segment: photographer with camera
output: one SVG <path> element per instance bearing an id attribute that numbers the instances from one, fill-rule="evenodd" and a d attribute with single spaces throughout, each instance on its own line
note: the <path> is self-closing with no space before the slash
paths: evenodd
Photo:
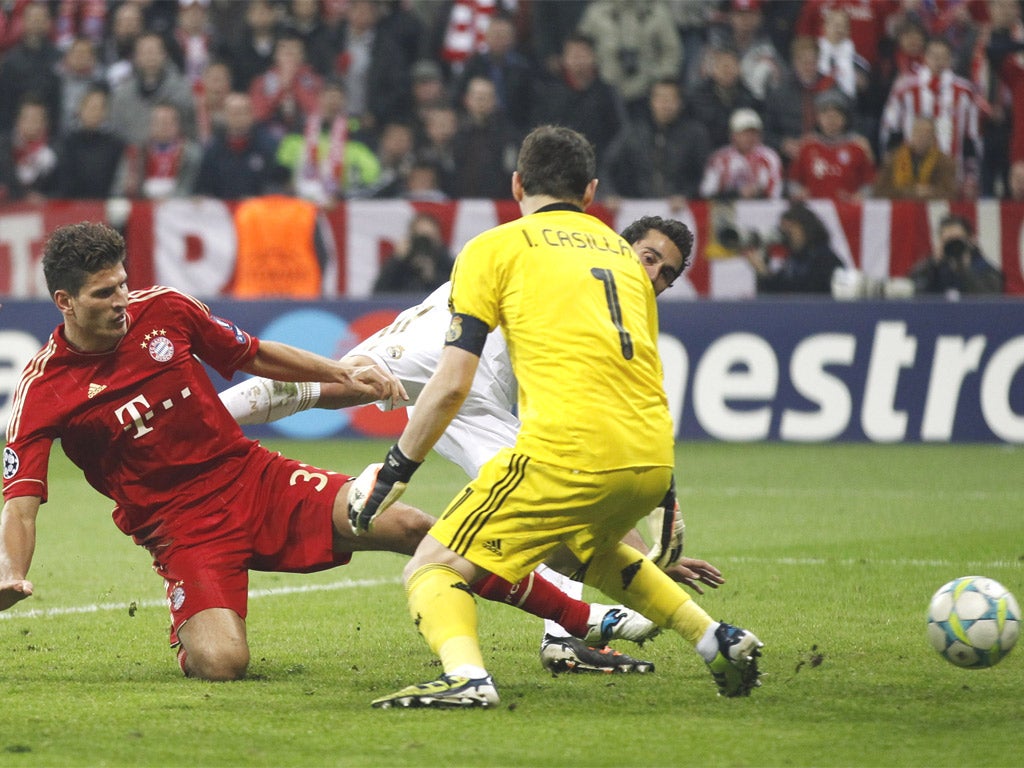
<path id="1" fill-rule="evenodd" d="M 780 263 L 765 258 L 764 250 L 757 241 L 744 244 L 741 251 L 755 270 L 758 293 L 830 293 L 832 273 L 844 265 L 831 247 L 828 230 L 816 214 L 802 202 L 794 202 L 781 216 L 778 224 L 780 245 L 786 254 Z"/>
<path id="2" fill-rule="evenodd" d="M 937 232 L 937 246 L 933 253 L 913 266 L 909 274 L 917 294 L 946 294 L 954 297 L 960 294 L 1000 294 L 1003 288 L 1003 277 L 1001 271 L 988 262 L 977 245 L 972 224 L 964 217 L 950 214 L 940 220 Z"/>
<path id="3" fill-rule="evenodd" d="M 419 213 L 410 222 L 407 236 L 400 247 L 384 264 L 372 289 L 375 295 L 393 293 L 429 293 L 448 280 L 454 263 L 444 241 L 439 221 L 429 214 Z"/>

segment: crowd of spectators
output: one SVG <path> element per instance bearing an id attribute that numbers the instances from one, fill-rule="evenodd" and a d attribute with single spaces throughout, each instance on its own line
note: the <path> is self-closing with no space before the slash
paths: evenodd
<path id="1" fill-rule="evenodd" d="M 121 196 L 152 199 L 197 194 L 236 200 L 278 191 L 326 204 L 339 198 L 394 197 L 432 201 L 466 197 L 507 198 L 517 145 L 531 126 L 552 121 L 583 131 L 599 150 L 600 199 L 612 207 L 623 197 L 727 200 L 741 198 L 1021 198 L 1024 151 L 1024 30 L 1020 0 L 517 0 L 8 0 L 0 5 L 0 201 Z"/>

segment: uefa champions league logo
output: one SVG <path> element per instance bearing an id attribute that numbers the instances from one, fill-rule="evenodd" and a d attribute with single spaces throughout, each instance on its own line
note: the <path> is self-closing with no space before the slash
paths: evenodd
<path id="1" fill-rule="evenodd" d="M 6 480 L 13 478 L 19 469 L 20 463 L 19 459 L 14 450 L 9 447 L 5 447 L 3 453 L 3 478 Z"/>

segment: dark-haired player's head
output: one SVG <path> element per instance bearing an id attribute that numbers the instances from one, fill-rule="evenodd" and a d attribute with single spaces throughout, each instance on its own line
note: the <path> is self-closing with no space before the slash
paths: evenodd
<path id="1" fill-rule="evenodd" d="M 101 223 L 84 222 L 61 227 L 55 230 L 45 244 L 42 263 L 48 291 L 52 297 L 60 290 L 73 297 L 78 296 L 91 274 L 122 264 L 126 258 L 125 244 L 121 235 L 111 227 Z"/>
<path id="2" fill-rule="evenodd" d="M 575 203 L 585 202 L 589 186 L 596 176 L 596 163 L 594 147 L 582 134 L 562 126 L 545 125 L 534 129 L 524 140 L 520 149 L 517 166 L 517 174 L 524 193 L 528 196 L 544 196 Z"/>
<path id="3" fill-rule="evenodd" d="M 663 218 L 659 216 L 645 216 L 633 222 L 622 231 L 621 236 L 633 247 L 652 282 L 657 296 L 672 285 L 690 263 L 694 239 L 691 231 L 687 225 L 677 220 Z"/>

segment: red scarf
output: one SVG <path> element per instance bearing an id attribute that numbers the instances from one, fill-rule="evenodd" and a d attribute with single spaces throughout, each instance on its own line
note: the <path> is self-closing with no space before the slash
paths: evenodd
<path id="1" fill-rule="evenodd" d="M 303 178 L 320 180 L 326 192 L 333 197 L 339 189 L 344 189 L 344 154 L 347 141 L 347 117 L 341 114 L 332 121 L 328 151 L 325 157 L 320 156 L 320 136 L 321 120 L 319 114 L 312 114 L 306 120 L 304 139 L 305 158 L 302 169 Z"/>

